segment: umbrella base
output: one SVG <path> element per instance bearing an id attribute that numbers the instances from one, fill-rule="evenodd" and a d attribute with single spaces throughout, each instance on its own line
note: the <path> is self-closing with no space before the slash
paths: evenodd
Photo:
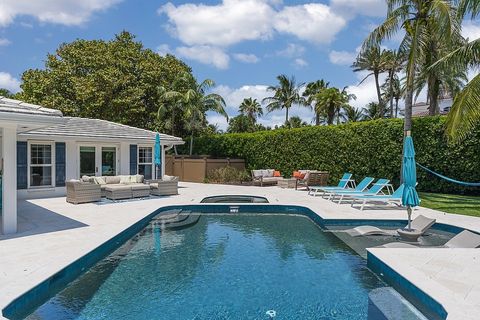
<path id="1" fill-rule="evenodd" d="M 418 242 L 419 237 L 422 236 L 422 232 L 418 230 L 414 229 L 408 229 L 404 228 L 406 229 L 398 229 L 397 231 L 400 236 L 401 239 L 408 242 Z"/>

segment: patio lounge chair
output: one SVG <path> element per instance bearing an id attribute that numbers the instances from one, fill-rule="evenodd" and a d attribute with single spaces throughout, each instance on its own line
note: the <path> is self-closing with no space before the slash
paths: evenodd
<path id="1" fill-rule="evenodd" d="M 76 204 L 92 202 L 101 201 L 101 189 L 100 185 L 98 185 L 78 180 L 73 180 L 71 181 L 66 181 L 66 189 L 67 193 L 66 197 L 66 201 L 70 203 Z"/>
<path id="2" fill-rule="evenodd" d="M 337 186 L 310 186 L 308 195 L 316 196 L 319 191 L 323 191 L 322 196 L 323 197 L 324 197 L 326 193 L 330 193 L 332 191 L 341 190 L 346 189 L 349 185 L 349 183 L 354 183 L 354 180 L 351 179 L 352 175 L 351 173 L 345 173 L 339 181 Z"/>
<path id="3" fill-rule="evenodd" d="M 297 178 L 296 184 L 296 188 L 300 187 L 304 187 L 310 192 L 311 188 L 325 186 L 328 180 L 329 174 L 327 171 L 307 170 L 299 170 L 300 173 L 304 173 L 306 175 L 301 179 Z"/>
<path id="4" fill-rule="evenodd" d="M 330 197 L 333 202 L 338 195 L 339 199 L 338 204 L 342 204 L 341 203 L 345 197 L 350 197 L 363 195 L 372 196 L 377 195 L 381 192 L 383 188 L 389 185 L 390 180 L 386 179 L 378 179 L 376 183 L 372 185 L 372 187 L 366 191 L 346 190 L 335 191 Z"/>
<path id="5" fill-rule="evenodd" d="M 179 178 L 175 176 L 170 176 L 164 175 L 163 180 L 154 180 L 150 181 L 151 195 L 159 196 L 176 195 L 178 194 L 178 182 Z"/>
<path id="6" fill-rule="evenodd" d="M 397 203 L 395 204 L 401 205 L 402 196 L 404 188 L 404 185 L 402 184 L 395 190 L 393 194 L 389 195 L 366 195 L 352 196 L 353 199 L 351 205 L 353 208 L 357 201 L 358 200 L 362 202 L 360 209 L 361 210 L 363 211 L 364 207 L 365 206 L 367 202 L 382 202 L 386 204 L 393 203 Z"/>
<path id="7" fill-rule="evenodd" d="M 377 227 L 371 226 L 361 226 L 351 229 L 345 231 L 353 237 L 359 236 L 376 235 L 394 235 L 398 234 L 398 229 L 396 232 L 389 230 L 384 230 Z M 434 219 L 428 218 L 422 215 L 420 215 L 411 221 L 411 228 L 422 234 L 423 234 L 437 221 Z"/>
<path id="8" fill-rule="evenodd" d="M 434 248 L 480 248 L 480 235 L 467 230 L 463 230 L 463 231 L 459 233 L 452 238 L 442 246 L 434 246 Z M 387 248 L 419 248 L 418 246 L 406 243 L 398 242 L 392 242 L 378 247 Z"/>
<path id="9" fill-rule="evenodd" d="M 347 191 L 351 192 L 355 192 L 360 193 L 365 191 L 374 179 L 375 178 L 369 177 L 365 177 L 355 188 L 351 189 L 346 189 L 334 190 L 328 191 L 329 196 L 328 199 L 329 200 L 333 197 L 334 197 L 336 193 L 341 192 L 347 192 Z"/>

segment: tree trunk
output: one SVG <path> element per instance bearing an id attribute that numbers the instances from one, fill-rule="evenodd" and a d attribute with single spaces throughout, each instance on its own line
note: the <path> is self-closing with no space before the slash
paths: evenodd
<path id="1" fill-rule="evenodd" d="M 315 112 L 315 118 L 316 126 L 319 126 L 320 124 L 320 116 L 319 112 Z"/>
<path id="2" fill-rule="evenodd" d="M 433 116 L 439 113 L 438 96 L 439 98 L 439 83 L 436 77 L 435 76 L 431 76 L 428 80 L 428 89 L 429 111 L 429 116 Z"/>
<path id="3" fill-rule="evenodd" d="M 335 110 L 333 106 L 331 109 L 330 107 L 327 115 L 327 123 L 328 125 L 332 125 L 335 117 Z"/>
<path id="4" fill-rule="evenodd" d="M 398 118 L 399 100 L 399 98 L 395 98 L 395 118 Z"/>
<path id="5" fill-rule="evenodd" d="M 377 95 L 379 103 L 379 114 L 380 118 L 383 118 L 384 114 L 384 109 L 383 102 L 381 98 L 381 92 L 379 82 L 379 72 L 374 72 L 375 83 L 376 87 Z"/>
<path id="6" fill-rule="evenodd" d="M 192 156 L 193 152 L 193 130 L 190 136 L 190 146 L 189 155 Z"/>
<path id="7" fill-rule="evenodd" d="M 289 107 L 285 107 L 286 111 L 286 115 L 285 124 L 286 125 L 288 124 L 289 116 Z"/>
<path id="8" fill-rule="evenodd" d="M 393 82 L 394 72 L 395 71 L 391 70 L 389 72 L 389 90 L 390 108 L 390 117 L 392 118 L 394 117 L 393 102 Z"/>

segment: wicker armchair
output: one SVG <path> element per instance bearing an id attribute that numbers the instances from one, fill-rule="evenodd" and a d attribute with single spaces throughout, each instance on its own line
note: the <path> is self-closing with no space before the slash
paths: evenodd
<path id="1" fill-rule="evenodd" d="M 66 200 L 67 202 L 75 204 L 92 202 L 101 201 L 101 189 L 100 185 L 95 184 L 86 182 L 76 181 L 66 181 L 66 187 L 67 195 Z"/>
<path id="2" fill-rule="evenodd" d="M 328 181 L 329 175 L 329 173 L 325 171 L 319 171 L 311 170 L 306 174 L 304 179 L 298 179 L 297 182 L 297 187 L 306 187 L 308 191 L 310 186 L 326 186 Z"/>
<path id="3" fill-rule="evenodd" d="M 151 190 L 150 189 L 150 194 L 153 195 L 157 196 L 176 195 L 178 194 L 178 177 L 173 177 L 169 180 L 151 180 L 149 181 Z"/>

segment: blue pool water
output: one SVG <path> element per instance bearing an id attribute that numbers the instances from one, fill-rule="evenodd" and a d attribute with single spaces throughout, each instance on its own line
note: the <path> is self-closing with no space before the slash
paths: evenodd
<path id="1" fill-rule="evenodd" d="M 379 316 L 369 302 L 368 293 L 387 286 L 366 267 L 366 262 L 332 233 L 324 232 L 308 218 L 290 215 L 203 215 L 195 225 L 181 230 L 162 230 L 153 223 L 32 313 L 28 319 L 267 319 L 279 319 L 378 319 Z"/>

